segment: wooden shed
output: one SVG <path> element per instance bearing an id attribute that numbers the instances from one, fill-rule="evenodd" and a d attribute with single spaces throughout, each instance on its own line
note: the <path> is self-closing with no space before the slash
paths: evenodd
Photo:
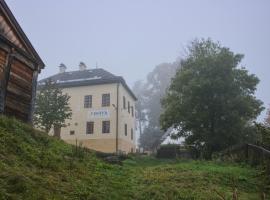
<path id="1" fill-rule="evenodd" d="M 43 62 L 31 44 L 29 40 L 23 31 L 10 10 L 4 0 L 0 0 L 0 113 L 10 116 L 14 116 L 19 119 L 25 122 L 31 122 L 33 113 L 36 90 L 37 78 L 39 73 L 44 66 Z"/>

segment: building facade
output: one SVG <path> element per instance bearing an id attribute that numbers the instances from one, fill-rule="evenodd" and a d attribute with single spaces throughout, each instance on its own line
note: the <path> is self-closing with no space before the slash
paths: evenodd
<path id="1" fill-rule="evenodd" d="M 69 143 L 74 144 L 81 145 L 88 148 L 103 152 L 122 152 L 127 153 L 135 151 L 136 146 L 135 143 L 135 104 L 136 98 L 122 77 L 114 75 L 100 68 L 96 69 L 87 70 L 85 66 L 80 66 L 80 70 L 71 72 L 65 72 L 65 66 L 61 65 L 60 68 L 60 73 L 51 77 L 40 81 L 39 84 L 42 85 L 49 78 L 57 83 L 64 93 L 67 93 L 70 97 L 69 104 L 72 110 L 72 119 L 65 121 L 66 127 L 62 127 L 60 135 L 63 140 Z"/>
<path id="2" fill-rule="evenodd" d="M 11 12 L 4 0 L 0 0 L 0 113 L 10 116 L 13 116 L 25 122 L 31 122 L 32 120 L 38 74 L 45 65 L 35 50 L 27 37 Z"/>

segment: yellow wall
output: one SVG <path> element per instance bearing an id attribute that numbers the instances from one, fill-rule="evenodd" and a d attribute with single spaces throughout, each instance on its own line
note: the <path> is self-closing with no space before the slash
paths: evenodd
<path id="1" fill-rule="evenodd" d="M 121 140 L 120 148 L 127 152 L 131 152 L 131 148 L 133 148 L 134 151 L 136 147 L 131 147 L 129 144 L 133 143 L 134 144 L 136 140 L 136 136 L 135 131 L 136 133 L 135 126 L 135 101 L 122 85 L 120 85 L 119 88 L 119 137 Z M 134 116 L 132 117 L 131 109 L 130 108 L 130 113 L 128 113 L 128 102 L 130 102 L 130 106 L 132 107 L 133 105 L 134 112 Z M 125 96 L 126 102 L 126 109 L 123 108 L 123 96 Z M 127 124 L 127 136 L 125 136 L 125 124 Z M 131 128 L 133 128 L 133 140 L 131 140 Z"/>
<path id="2" fill-rule="evenodd" d="M 71 97 L 69 102 L 72 110 L 72 120 L 66 120 L 66 127 L 61 128 L 61 139 L 62 139 L 70 143 L 75 144 L 76 140 L 78 144 L 82 143 L 83 146 L 96 150 L 106 152 L 116 152 L 116 118 L 117 96 L 117 83 L 113 84 L 108 84 L 89 86 L 85 86 L 66 88 L 63 89 L 63 93 L 67 93 Z M 121 84 L 119 84 L 119 104 L 118 108 L 119 112 L 119 119 L 118 123 L 119 127 L 118 133 L 119 137 L 118 144 L 119 142 L 119 150 L 127 153 L 135 150 L 135 115 L 133 118 L 128 112 L 127 107 L 124 111 L 123 106 L 123 94 L 126 98 L 126 106 L 128 106 L 127 102 L 130 101 L 130 103 L 134 108 L 134 116 L 135 114 L 135 101 Z M 109 118 L 90 118 L 90 112 L 95 110 L 109 110 Z M 102 94 L 106 93 L 110 93 L 110 107 L 102 107 Z M 84 108 L 84 95 L 92 95 L 92 108 Z M 86 134 L 86 125 L 87 121 L 94 121 L 94 134 Z M 102 133 L 102 121 L 106 121 L 110 121 L 110 133 L 106 134 Z M 124 124 L 127 123 L 128 127 L 128 134 L 126 137 L 124 134 Z M 130 131 L 131 128 L 133 128 L 134 136 L 133 140 L 131 140 Z M 75 131 L 75 135 L 70 135 L 70 131 Z"/>

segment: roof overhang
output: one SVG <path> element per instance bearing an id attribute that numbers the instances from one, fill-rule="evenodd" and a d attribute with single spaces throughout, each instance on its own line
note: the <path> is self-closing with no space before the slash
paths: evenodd
<path id="1" fill-rule="evenodd" d="M 14 48 L 21 50 L 19 51 L 24 51 L 24 53 L 28 55 L 28 57 L 32 58 L 32 60 L 34 60 L 38 66 L 39 69 L 43 69 L 45 66 L 44 62 L 42 60 L 32 45 L 30 41 L 22 29 L 14 16 L 8 6 L 4 0 L 0 0 L 0 9 L 1 15 L 3 15 L 9 24 L 16 34 L 16 35 L 23 44 L 24 48 L 25 46 L 25 51 L 14 45 Z"/>

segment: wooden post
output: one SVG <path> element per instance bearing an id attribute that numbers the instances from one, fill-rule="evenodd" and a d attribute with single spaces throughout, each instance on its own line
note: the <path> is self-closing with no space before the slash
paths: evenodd
<path id="1" fill-rule="evenodd" d="M 38 76 L 38 72 L 37 70 L 33 72 L 32 81 L 32 88 L 31 101 L 29 114 L 28 119 L 28 123 L 32 124 L 33 122 L 33 117 L 35 106 L 36 94 L 37 80 Z"/>
<path id="2" fill-rule="evenodd" d="M 76 139 L 76 143 L 75 154 L 77 157 L 77 150 L 78 146 L 77 141 L 77 137 Z"/>
<path id="3" fill-rule="evenodd" d="M 6 101 L 5 103 L 6 97 L 6 96 L 8 84 L 9 79 L 10 75 L 11 67 L 14 57 L 11 51 L 11 53 L 8 54 L 7 59 L 7 63 L 3 73 L 4 75 L 1 86 L 0 103 L 0 113 L 2 113 L 2 115 L 5 111 L 5 107 Z"/>
<path id="4" fill-rule="evenodd" d="M 261 199 L 264 200 L 266 199 L 266 196 L 264 192 L 261 194 Z"/>

